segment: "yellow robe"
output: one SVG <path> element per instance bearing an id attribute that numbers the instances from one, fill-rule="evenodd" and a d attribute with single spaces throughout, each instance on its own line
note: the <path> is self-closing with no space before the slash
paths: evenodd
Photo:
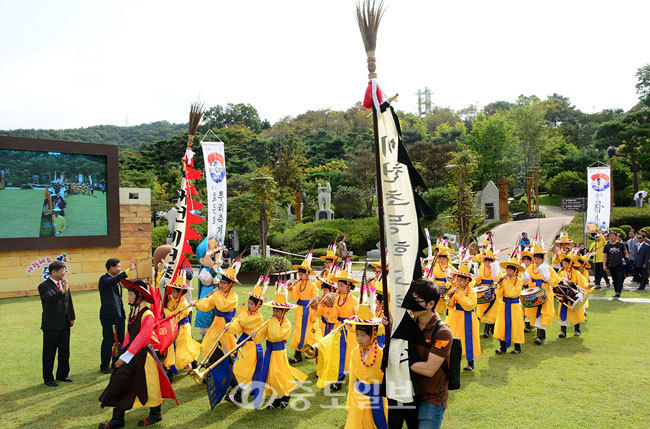
<path id="1" fill-rule="evenodd" d="M 481 322 L 486 323 L 494 324 L 496 319 L 498 304 L 495 299 L 494 303 L 477 304 L 477 316 Z M 484 263 L 482 263 L 479 269 L 479 274 L 476 280 L 476 285 L 481 286 L 489 284 L 495 284 L 492 269 Z"/>
<path id="2" fill-rule="evenodd" d="M 369 351 L 366 357 L 366 362 L 369 366 L 364 365 L 361 359 L 361 349 L 358 345 L 351 353 L 350 379 L 346 405 L 348 412 L 345 427 L 347 429 L 356 429 L 360 428 L 369 429 L 377 428 L 374 418 L 369 394 L 377 395 L 372 404 L 375 408 L 379 408 L 376 413 L 383 416 L 385 428 L 387 415 L 387 398 L 379 396 L 379 389 L 382 382 L 383 372 L 381 369 L 381 362 L 383 355 L 383 350 L 374 343 L 369 347 Z M 361 383 L 357 389 L 357 381 Z"/>
<path id="3" fill-rule="evenodd" d="M 520 344 L 525 343 L 523 313 L 519 298 L 522 288 L 522 281 L 519 277 L 515 277 L 514 283 L 509 277 L 503 280 L 497 289 L 497 303 L 494 305 L 498 305 L 496 322 L 495 325 L 494 337 L 502 341 L 507 341 L 506 336 L 506 306 L 509 306 L 510 316 L 511 343 Z M 504 299 L 513 300 L 509 303 L 505 303 Z"/>
<path id="4" fill-rule="evenodd" d="M 301 371 L 289 365 L 287 357 L 286 348 L 271 351 L 269 366 L 266 381 L 265 396 L 285 396 L 290 394 L 297 384 L 296 380 L 302 382 L 307 379 L 307 375 Z M 291 334 L 292 326 L 285 314 L 281 323 L 277 318 L 273 318 L 256 334 L 255 342 L 260 345 L 265 339 L 271 342 L 276 343 L 284 344 Z"/>
<path id="5" fill-rule="evenodd" d="M 247 385 L 252 381 L 257 362 L 258 352 L 258 347 L 261 354 L 262 346 L 252 341 L 248 340 L 236 353 L 236 360 L 233 368 L 233 372 L 239 384 Z M 263 323 L 263 317 L 259 311 L 255 311 L 251 314 L 248 310 L 240 312 L 237 318 L 233 320 L 228 329 L 228 334 L 236 335 L 245 334 L 250 334 L 252 330 L 257 330 Z"/>
<path id="6" fill-rule="evenodd" d="M 318 295 L 318 291 L 315 285 L 309 280 L 305 281 L 300 281 L 292 286 L 294 287 L 288 293 L 291 300 L 295 301 L 299 305 L 295 310 L 295 327 L 291 341 L 290 347 L 296 350 L 301 351 L 305 345 L 312 345 L 315 340 L 315 331 L 312 326 L 315 318 L 314 314 L 310 309 L 305 321 L 303 321 L 303 314 L 308 307 L 310 299 Z M 303 336 L 303 323 L 305 327 L 304 339 Z"/>
<path id="7" fill-rule="evenodd" d="M 447 270 L 451 267 L 449 264 L 443 269 L 438 262 L 436 263 L 433 269 L 433 281 L 434 285 L 439 287 L 442 290 L 447 288 Z M 440 299 L 437 304 L 435 310 L 438 313 L 442 316 L 445 312 L 446 306 L 443 299 Z"/>
<path id="8" fill-rule="evenodd" d="M 553 287 L 557 285 L 561 279 L 553 268 L 549 265 L 547 265 L 549 269 L 549 282 L 544 282 L 543 276 L 537 269 L 537 265 L 533 263 L 528 267 L 527 271 L 531 278 L 530 286 L 541 286 L 546 292 L 546 301 L 540 307 L 539 311 L 538 307 L 530 308 L 524 308 L 524 313 L 527 320 L 533 324 L 536 328 L 545 329 L 552 325 L 553 318 L 555 314 L 554 294 Z"/>
<path id="9" fill-rule="evenodd" d="M 474 311 L 476 307 L 477 297 L 472 281 L 464 290 L 460 290 L 453 295 L 449 301 L 449 307 L 455 310 L 450 312 L 446 322 L 450 327 L 453 337 L 460 338 L 462 343 L 462 355 L 467 356 L 468 362 L 481 356 L 481 349 L 479 329 L 479 322 Z M 468 341 L 472 343 L 471 352 L 469 357 L 467 353 L 467 345 Z M 466 325 L 468 318 L 471 325 L 466 331 Z"/>
<path id="10" fill-rule="evenodd" d="M 332 307 L 328 307 L 324 304 L 320 303 L 314 312 L 314 316 L 316 317 L 318 329 L 315 338 L 315 342 L 319 340 L 326 335 L 328 335 L 335 327 L 337 323 L 336 310 Z M 320 352 L 317 361 L 317 367 L 316 371 L 317 377 L 321 375 L 323 370 L 325 357 Z"/>
<path id="11" fill-rule="evenodd" d="M 344 302 L 339 294 L 335 300 L 334 311 L 336 312 L 337 322 L 336 326 L 342 324 L 344 320 L 358 313 L 358 299 L 349 292 L 347 299 Z M 349 361 L 352 350 L 357 346 L 356 337 L 348 326 L 343 326 L 341 330 L 339 330 L 340 334 L 344 336 L 346 343 L 345 371 L 349 369 Z"/>
<path id="12" fill-rule="evenodd" d="M 558 308 L 558 317 L 560 326 L 565 326 L 569 323 L 575 324 L 585 322 L 585 314 L 582 305 L 575 310 L 572 310 L 566 306 L 561 302 Z M 560 271 L 559 275 L 562 279 L 566 277 L 568 281 L 578 286 L 583 289 L 588 289 L 588 282 L 583 275 L 579 273 L 576 269 L 571 269 L 569 273 L 564 269 Z M 566 318 L 564 321 L 563 319 L 566 314 Z"/>
<path id="13" fill-rule="evenodd" d="M 169 369 L 173 365 L 179 370 L 184 368 L 197 359 L 201 350 L 201 344 L 193 339 L 191 333 L 191 326 L 187 318 L 189 314 L 189 307 L 180 313 L 175 318 L 175 323 L 180 324 L 178 327 L 178 336 L 174 344 L 167 349 L 167 354 L 164 361 L 164 366 Z M 168 317 L 175 311 L 187 306 L 184 294 L 176 300 L 169 296 L 167 304 L 164 310 L 164 316 Z"/>
<path id="14" fill-rule="evenodd" d="M 196 308 L 201 311 L 206 312 L 216 308 L 217 312 L 228 313 L 235 311 L 238 303 L 238 296 L 231 288 L 226 295 L 220 290 L 214 291 L 211 295 L 197 301 Z M 221 334 L 226 323 L 225 318 L 217 313 L 201 344 L 204 356 L 209 352 L 217 339 Z M 221 343 L 224 347 L 226 351 L 235 347 L 235 337 L 231 334 L 225 334 L 221 339 Z"/>
<path id="15" fill-rule="evenodd" d="M 583 276 L 587 281 L 587 285 L 586 289 L 591 293 L 594 289 L 593 287 L 589 285 L 589 271 L 583 266 L 582 268 L 578 270 Z M 584 304 L 584 309 L 590 308 L 589 307 L 589 298 L 587 297 Z M 586 309 L 585 311 L 585 316 L 586 314 Z"/>

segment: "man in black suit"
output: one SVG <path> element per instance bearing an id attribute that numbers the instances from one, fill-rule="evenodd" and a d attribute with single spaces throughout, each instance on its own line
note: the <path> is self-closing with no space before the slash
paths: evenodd
<path id="1" fill-rule="evenodd" d="M 120 260 L 116 258 L 111 258 L 107 260 L 105 265 L 107 273 L 100 277 L 98 287 L 100 295 L 101 304 L 100 311 L 100 321 L 102 325 L 102 340 L 100 352 L 101 361 L 100 366 L 100 371 L 105 374 L 110 374 L 109 362 L 114 367 L 117 357 L 111 357 L 114 343 L 113 325 L 115 325 L 119 342 L 122 346 L 125 334 L 125 312 L 123 307 L 121 279 L 127 278 L 136 268 L 135 260 L 131 260 L 129 269 L 122 271 Z"/>
<path id="2" fill-rule="evenodd" d="M 648 283 L 648 265 L 650 262 L 650 246 L 645 241 L 645 235 L 640 233 L 633 239 L 638 241 L 638 249 L 633 262 L 634 264 L 634 270 L 639 279 L 639 286 L 638 290 L 644 290 Z"/>
<path id="3" fill-rule="evenodd" d="M 75 323 L 75 313 L 68 282 L 64 277 L 66 273 L 66 265 L 59 261 L 54 261 L 49 266 L 50 277 L 39 285 L 38 289 L 43 307 L 41 328 L 43 332 L 42 370 L 45 384 L 52 387 L 58 386 L 52 374 L 55 356 L 58 349 L 58 362 L 56 376 L 56 380 L 67 382 L 73 381 L 69 377 L 69 359 L 70 329 Z"/>

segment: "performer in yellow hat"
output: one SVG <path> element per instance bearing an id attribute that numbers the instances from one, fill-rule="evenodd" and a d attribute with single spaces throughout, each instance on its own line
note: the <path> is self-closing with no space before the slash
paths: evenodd
<path id="1" fill-rule="evenodd" d="M 532 281 L 529 272 L 530 267 L 531 269 L 532 263 L 533 255 L 529 246 L 525 246 L 519 255 L 519 259 L 520 265 L 522 265 L 525 271 L 522 274 L 522 291 L 528 289 L 531 285 Z M 531 329 L 530 319 L 525 315 L 526 310 L 524 307 L 524 320 L 525 324 L 524 329 L 524 333 L 529 333 Z"/>
<path id="2" fill-rule="evenodd" d="M 453 337 L 461 338 L 463 353 L 467 360 L 467 365 L 464 369 L 470 371 L 474 369 L 474 360 L 481 356 L 481 348 L 479 336 L 479 323 L 475 311 L 477 300 L 477 296 L 473 286 L 475 285 L 472 275 L 469 270 L 468 263 L 471 259 L 470 254 L 459 259 L 459 269 L 453 272 L 455 279 L 454 285 L 450 289 L 447 295 L 448 303 L 449 308 L 453 308 L 456 310 L 449 314 L 448 321 Z"/>
<path id="3" fill-rule="evenodd" d="M 444 242 L 439 248 L 436 261 L 431 274 L 434 285 L 439 288 L 442 296 L 443 296 L 447 289 L 447 282 L 450 277 L 450 274 L 454 269 L 449 262 L 449 257 L 452 252 Z M 440 299 L 435 309 L 441 316 L 446 312 L 446 308 L 444 300 Z"/>
<path id="4" fill-rule="evenodd" d="M 335 265 L 340 259 L 336 254 L 336 245 L 335 243 L 328 246 L 327 254 L 318 258 L 325 262 L 325 267 L 320 272 L 318 277 L 322 279 L 326 279 L 331 272 L 335 270 Z M 317 279 L 316 284 L 317 288 L 321 288 L 320 284 L 321 280 Z"/>
<path id="5" fill-rule="evenodd" d="M 322 295 L 314 297 L 310 301 L 310 307 L 313 314 L 317 321 L 313 324 L 317 328 L 314 340 L 316 342 L 331 333 L 334 329 L 338 321 L 334 305 L 337 295 L 335 291 L 336 285 L 332 280 L 338 273 L 334 268 L 325 280 L 319 281 Z M 318 377 L 322 374 L 324 359 L 319 354 L 316 358 L 317 364 L 317 368 L 316 373 Z"/>
<path id="6" fill-rule="evenodd" d="M 296 368 L 290 367 L 286 353 L 286 341 L 291 334 L 292 326 L 286 315 L 287 311 L 297 307 L 287 301 L 287 287 L 284 282 L 278 281 L 274 298 L 271 302 L 263 304 L 273 308 L 273 318 L 258 331 L 253 330 L 249 336 L 259 345 L 266 339 L 266 348 L 261 369 L 258 376 L 254 377 L 254 382 L 265 386 L 264 396 L 275 398 L 266 408 L 285 408 L 289 405 L 290 394 L 297 385 L 296 380 L 303 382 L 308 376 Z M 256 400 L 255 409 L 260 405 Z"/>
<path id="7" fill-rule="evenodd" d="M 178 335 L 173 345 L 169 347 L 164 362 L 164 366 L 168 369 L 168 376 L 171 380 L 172 374 L 176 374 L 179 369 L 182 369 L 191 364 L 195 367 L 197 358 L 201 350 L 201 345 L 191 337 L 191 326 L 189 320 L 189 310 L 186 295 L 191 288 L 187 283 L 192 280 L 192 272 L 190 268 L 181 271 L 181 276 L 177 276 L 176 281 L 168 286 L 171 288 L 171 295 L 165 295 L 166 299 L 166 304 L 164 310 L 164 316 L 168 317 L 178 310 L 183 310 L 174 317 L 178 326 Z"/>
<path id="8" fill-rule="evenodd" d="M 494 338 L 500 339 L 500 348 L 495 351 L 498 354 L 505 353 L 512 343 L 514 343 L 514 349 L 512 353 L 517 354 L 521 353 L 521 344 L 525 343 L 524 332 L 524 326 L 522 310 L 519 298 L 522 290 L 522 280 L 519 276 L 525 271 L 522 266 L 518 264 L 516 255 L 508 261 L 500 263 L 500 267 L 506 271 L 506 275 L 500 281 L 496 291 L 498 304 L 497 315 L 495 326 Z"/>
<path id="9" fill-rule="evenodd" d="M 312 345 L 314 341 L 315 332 L 312 326 L 315 319 L 314 315 L 310 310 L 309 304 L 311 299 L 318 295 L 318 290 L 308 277 L 316 274 L 311 268 L 312 253 L 310 250 L 301 265 L 295 265 L 292 267 L 298 271 L 299 280 L 296 282 L 290 282 L 288 286 L 289 295 L 290 299 L 294 300 L 298 306 L 295 313 L 295 320 L 296 326 L 289 346 L 295 350 L 295 354 L 288 362 L 294 364 L 302 361 L 302 350 L 305 345 Z"/>
<path id="10" fill-rule="evenodd" d="M 232 289 L 234 283 L 240 284 L 236 277 L 239 271 L 241 264 L 241 260 L 237 259 L 233 263 L 225 272 L 220 272 L 221 276 L 218 289 L 211 294 L 193 303 L 198 310 L 205 312 L 215 309 L 216 315 L 211 325 L 202 342 L 202 349 L 204 356 L 208 353 L 224 329 L 224 326 L 232 320 L 236 314 L 236 309 L 238 302 L 238 296 Z M 233 334 L 226 334 L 220 339 L 225 352 L 235 347 L 235 340 Z"/>
<path id="11" fill-rule="evenodd" d="M 337 282 L 337 295 L 334 306 L 338 322 L 336 326 L 340 325 L 347 319 L 358 313 L 358 299 L 350 293 L 360 282 L 351 278 L 351 271 L 352 265 L 350 260 L 347 260 L 345 267 L 333 281 Z M 337 333 L 340 336 L 339 341 L 339 362 L 345 365 L 339 365 L 338 372 L 338 381 L 330 386 L 331 390 L 341 390 L 341 383 L 345 377 L 345 373 L 349 368 L 349 361 L 351 352 L 356 345 L 356 341 L 353 335 L 351 335 L 344 325 Z"/>
<path id="12" fill-rule="evenodd" d="M 579 255 L 575 259 L 573 264 L 574 268 L 578 270 L 583 276 L 587 281 L 587 286 L 586 288 L 590 295 L 594 291 L 594 286 L 589 283 L 589 271 L 588 271 L 591 267 L 589 260 L 593 255 L 591 252 L 584 255 Z M 585 299 L 584 306 L 583 305 L 585 316 L 587 315 L 586 309 L 589 308 L 589 300 L 588 295 Z"/>
<path id="13" fill-rule="evenodd" d="M 381 262 L 374 262 L 369 264 L 375 269 L 375 277 L 370 281 L 369 285 L 374 292 L 376 302 L 375 309 L 375 317 L 381 319 L 383 318 L 384 312 L 383 301 L 388 298 L 384 296 L 382 275 Z M 383 349 L 385 342 L 385 328 L 383 324 L 380 324 L 377 331 L 377 344 Z M 388 292 L 390 295 L 390 288 L 388 288 Z M 387 271 L 389 268 L 387 264 Z"/>
<path id="14" fill-rule="evenodd" d="M 555 313 L 553 289 L 561 280 L 554 268 L 548 265 L 545 261 L 546 255 L 549 253 L 543 249 L 543 242 L 540 238 L 539 242 L 535 242 L 532 249 L 533 257 L 533 263 L 527 269 L 531 279 L 531 286 L 540 287 L 546 292 L 546 301 L 541 305 L 531 308 L 524 309 L 525 317 L 538 330 L 534 341 L 536 345 L 541 345 L 546 338 L 546 329 L 552 325 L 552 321 Z"/>
<path id="15" fill-rule="evenodd" d="M 261 371 L 261 365 L 263 358 L 263 348 L 261 344 L 256 344 L 250 340 L 250 336 L 251 332 L 260 328 L 263 323 L 263 316 L 259 310 L 262 304 L 266 299 L 264 295 L 269 283 L 269 278 L 264 276 L 260 276 L 256 284 L 251 292 L 246 292 L 249 297 L 246 311 L 239 312 L 238 317 L 224 327 L 228 334 L 238 335 L 237 344 L 245 343 L 237 352 L 236 360 L 233 369 L 233 374 L 235 379 L 232 383 L 234 386 L 226 400 L 235 404 L 242 404 L 242 394 L 244 390 L 251 386 L 255 373 Z"/>
<path id="16" fill-rule="evenodd" d="M 565 338 L 567 333 L 567 327 L 568 323 L 574 324 L 574 336 L 581 336 L 580 326 L 585 320 L 585 315 L 580 301 L 582 301 L 584 296 L 584 292 L 588 290 L 588 282 L 583 275 L 572 267 L 578 254 L 579 248 L 575 248 L 567 254 L 562 256 L 561 261 L 562 269 L 559 273 L 564 285 L 569 287 L 576 293 L 572 298 L 565 293 L 560 300 L 560 305 L 558 311 L 559 324 L 561 328 L 561 332 L 558 338 Z M 578 301 L 578 305 L 574 306 L 575 301 Z"/>
<path id="17" fill-rule="evenodd" d="M 364 304 L 359 305 L 359 314 L 345 320 L 345 324 L 351 328 L 347 332 L 354 333 L 357 345 L 351 352 L 350 362 L 349 385 L 346 406 L 348 412 L 345 427 L 349 429 L 364 428 L 387 428 L 387 399 L 381 395 L 381 386 L 383 378 L 383 373 L 381 366 L 383 355 L 383 350 L 377 343 L 378 327 L 382 325 L 382 319 L 376 317 L 375 298 L 372 287 L 362 293 L 366 294 Z"/>
<path id="18" fill-rule="evenodd" d="M 491 288 L 502 276 L 492 250 L 488 245 L 485 250 L 476 280 L 477 286 L 486 286 Z M 483 337 L 488 338 L 490 334 L 494 334 L 494 325 L 496 320 L 498 304 L 496 298 L 494 298 L 487 302 L 477 304 L 477 315 L 480 321 L 484 323 L 484 328 Z M 494 294 L 494 288 L 491 293 Z"/>
<path id="19" fill-rule="evenodd" d="M 556 241 L 552 249 L 553 255 L 552 264 L 553 268 L 557 269 L 561 269 L 561 262 L 562 256 L 568 253 L 573 242 L 568 235 L 568 231 L 563 229 L 560 233 L 559 237 Z"/>

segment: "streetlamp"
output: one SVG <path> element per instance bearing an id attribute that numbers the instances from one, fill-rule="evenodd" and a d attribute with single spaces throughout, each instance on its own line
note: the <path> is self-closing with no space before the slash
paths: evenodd
<path id="1" fill-rule="evenodd" d="M 267 253 L 267 230 L 266 203 L 265 180 L 267 184 L 269 180 L 270 181 L 274 181 L 274 177 L 265 176 L 260 177 L 254 177 L 250 180 L 259 181 L 261 190 L 260 212 L 259 219 L 259 230 L 260 252 L 263 257 L 266 257 Z"/>

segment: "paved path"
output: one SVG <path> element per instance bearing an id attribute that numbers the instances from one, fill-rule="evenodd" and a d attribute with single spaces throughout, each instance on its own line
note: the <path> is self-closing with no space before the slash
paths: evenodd
<path id="1" fill-rule="evenodd" d="M 549 206 L 540 206 L 540 210 L 547 216 L 544 218 L 509 222 L 500 225 L 493 229 L 494 241 L 495 248 L 499 251 L 504 251 L 496 255 L 499 259 L 506 258 L 513 247 L 520 237 L 522 232 L 527 232 L 531 240 L 537 230 L 538 225 L 547 250 L 551 245 L 557 233 L 563 226 L 568 225 L 576 214 L 574 211 L 562 211 L 559 207 Z"/>

